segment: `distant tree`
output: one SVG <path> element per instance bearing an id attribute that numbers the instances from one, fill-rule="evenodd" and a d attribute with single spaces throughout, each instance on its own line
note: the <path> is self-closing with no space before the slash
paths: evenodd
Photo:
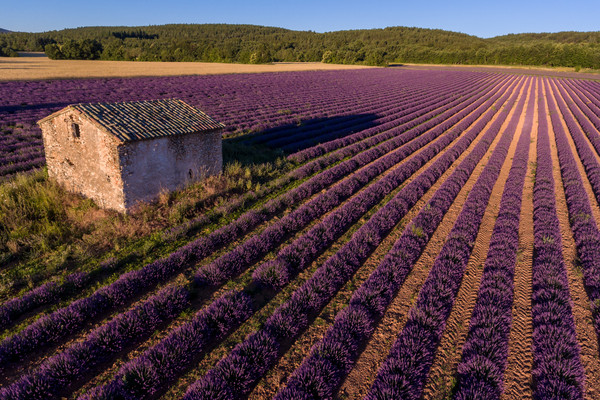
<path id="1" fill-rule="evenodd" d="M 125 60 L 125 46 L 121 40 L 115 39 L 111 39 L 107 44 L 103 46 L 103 49 L 100 58 L 106 60 Z"/>
<path id="2" fill-rule="evenodd" d="M 103 49 L 102 45 L 99 41 L 90 39 L 85 39 L 79 42 L 81 55 L 83 59 L 99 59 Z"/>
<path id="3" fill-rule="evenodd" d="M 251 54 L 249 62 L 252 64 L 262 64 L 267 63 L 273 61 L 269 50 L 266 44 L 262 43 L 257 46 L 255 51 Z"/>
<path id="4" fill-rule="evenodd" d="M 83 59 L 80 46 L 78 42 L 72 39 L 67 39 L 60 48 L 62 54 L 65 59 Z"/>
<path id="5" fill-rule="evenodd" d="M 50 43 L 52 44 L 46 44 L 44 48 L 45 53 L 49 58 L 54 60 L 57 59 L 63 59 L 64 57 L 59 46 L 55 43 Z"/>
<path id="6" fill-rule="evenodd" d="M 60 49 L 62 53 L 64 58 L 69 59 L 78 59 L 82 60 L 89 59 L 99 59 L 102 52 L 102 46 L 97 40 L 87 39 L 79 40 L 75 40 L 69 39 L 62 45 Z"/>
<path id="7" fill-rule="evenodd" d="M 157 34 L 150 34 L 140 29 L 132 31 L 128 31 L 112 32 L 112 36 L 119 39 L 133 38 L 140 39 L 156 39 L 160 36 Z"/>
<path id="8" fill-rule="evenodd" d="M 264 63 L 275 61 L 319 61 L 335 63 L 383 65 L 387 62 L 486 64 L 562 65 L 600 68 L 600 32 L 564 32 L 553 34 L 522 34 L 508 35 L 487 39 L 443 30 L 397 27 L 381 29 L 356 30 L 321 33 L 247 25 L 205 24 L 201 25 L 173 24 L 138 28 L 88 27 L 41 33 L 5 33 L 0 35 L 0 48 L 26 51 L 37 51 L 48 48 L 48 55 L 55 58 L 142 60 L 198 61 Z"/>
<path id="9" fill-rule="evenodd" d="M 330 50 L 328 50 L 324 52 L 322 57 L 321 62 L 326 63 L 333 63 L 334 61 L 334 56 L 332 51 Z"/>
<path id="10" fill-rule="evenodd" d="M 12 49 L 5 47 L 0 47 L 0 57 L 7 57 L 14 56 L 18 56 L 18 54 Z"/>
<path id="11" fill-rule="evenodd" d="M 382 66 L 386 65 L 385 58 L 384 58 L 386 54 L 382 49 L 376 49 L 372 50 L 369 50 L 366 57 L 365 62 L 367 65 L 378 66 Z"/>
<path id="12" fill-rule="evenodd" d="M 56 42 L 57 41 L 53 38 L 49 37 L 39 37 L 35 39 L 35 50 L 44 50 L 46 45 L 51 44 L 55 44 Z"/>

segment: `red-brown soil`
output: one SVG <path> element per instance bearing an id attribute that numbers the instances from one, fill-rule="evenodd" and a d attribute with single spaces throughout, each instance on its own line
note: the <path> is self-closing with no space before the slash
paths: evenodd
<path id="1" fill-rule="evenodd" d="M 385 359 L 394 341 L 406 322 L 408 312 L 416 300 L 420 289 L 425 280 L 434 261 L 453 225 L 471 189 L 501 137 L 500 133 L 495 139 L 489 149 L 487 155 L 482 158 L 469 179 L 458 195 L 453 204 L 432 236 L 426 248 L 392 302 L 378 325 L 365 349 L 358 359 L 355 366 L 342 385 L 340 391 L 340 396 L 353 399 L 364 397 L 375 378 L 378 368 Z M 456 166 L 467 156 L 478 141 L 474 141 L 469 148 L 452 166 L 429 191 L 428 195 L 432 196 L 434 192 L 451 173 Z M 488 126 L 498 118 L 496 114 Z M 506 121 L 502 127 L 506 127 Z"/>
<path id="2" fill-rule="evenodd" d="M 581 357 L 585 372 L 585 390 L 586 398 L 593 399 L 600 399 L 600 365 L 598 339 L 594 328 L 589 299 L 583 285 L 583 275 L 577 264 L 578 260 L 575 244 L 569 222 L 569 217 L 562 180 L 552 126 L 548 117 L 551 150 L 553 162 L 556 166 L 553 170 L 555 182 L 556 203 L 558 216 L 562 234 L 563 254 L 569 282 L 569 289 L 572 301 L 572 307 L 578 341 L 580 345 Z M 600 211 L 582 165 L 578 162 L 579 172 L 583 179 L 585 189 L 591 204 L 595 220 L 599 221 Z M 572 153 L 577 154 L 575 145 L 563 120 L 563 128 L 567 134 Z M 553 86 L 550 94 L 546 92 L 546 96 L 556 96 L 560 95 Z"/>
<path id="3" fill-rule="evenodd" d="M 532 348 L 532 322 L 531 315 L 532 281 L 533 234 L 533 188 L 535 176 L 535 168 L 537 157 L 538 112 L 538 105 L 536 101 L 534 112 L 529 151 L 528 168 L 523 189 L 519 231 L 519 248 L 515 267 L 512 324 L 509 336 L 509 351 L 504 378 L 505 386 L 502 398 L 507 399 L 517 398 L 530 399 L 532 395 L 531 388 L 531 373 L 533 361 Z M 535 91 L 536 99 L 540 94 L 539 80 L 537 81 Z"/>
<path id="4" fill-rule="evenodd" d="M 510 172 L 512 162 L 525 120 L 525 108 L 519 117 L 519 121 L 499 176 L 494 186 L 484 215 L 480 226 L 475 245 L 468 263 L 465 272 L 459 291 L 455 299 L 453 308 L 447 322 L 444 334 L 438 348 L 438 352 L 432 365 L 428 380 L 424 390 L 424 400 L 435 400 L 447 398 L 450 394 L 456 369 L 462 353 L 462 348 L 469 329 L 469 321 L 476 302 L 484 264 L 487 256 L 489 245 L 503 192 L 503 188 Z M 517 102 L 521 97 L 525 97 L 525 107 L 529 98 L 532 94 L 533 83 L 527 92 L 522 91 Z M 515 106 L 507 118 L 507 123 L 518 111 Z M 504 133 L 505 125 L 499 133 Z"/>

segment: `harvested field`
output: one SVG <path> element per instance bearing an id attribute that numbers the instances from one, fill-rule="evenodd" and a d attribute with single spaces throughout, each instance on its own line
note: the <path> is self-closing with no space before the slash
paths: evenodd
<path id="1" fill-rule="evenodd" d="M 257 190 L 247 190 L 254 202 L 235 201 L 215 207 L 215 213 L 235 215 L 229 220 L 216 222 L 183 242 L 167 257 L 150 259 L 138 268 L 123 271 L 118 262 L 54 277 L 32 289 L 0 301 L 0 399 L 115 399 L 432 399 L 594 399 L 600 397 L 600 231 L 600 85 L 597 81 L 492 71 L 392 68 L 346 71 L 283 72 L 270 74 L 0 82 L 0 156 L 4 178 L 43 166 L 42 146 L 36 120 L 71 103 L 180 97 L 227 125 L 224 142 L 277 152 L 293 166 Z"/>
<path id="2" fill-rule="evenodd" d="M 338 70 L 373 68 L 364 66 L 315 63 L 280 63 L 256 65 L 247 64 L 192 62 L 153 62 L 131 61 L 79 60 L 52 60 L 46 57 L 0 57 L 0 81 L 9 80 L 34 80 L 57 79 L 122 77 L 200 75 L 275 72 L 298 71 Z"/>

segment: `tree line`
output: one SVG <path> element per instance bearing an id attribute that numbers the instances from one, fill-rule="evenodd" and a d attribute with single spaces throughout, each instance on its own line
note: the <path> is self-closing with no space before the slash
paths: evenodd
<path id="1" fill-rule="evenodd" d="M 477 64 L 560 66 L 600 69 L 600 32 L 570 32 L 508 35 L 487 39 L 460 33 L 434 29 L 395 27 L 382 29 L 354 30 L 320 33 L 309 31 L 295 31 L 279 28 L 247 25 L 209 24 L 175 24 L 171 25 L 136 27 L 88 27 L 40 33 L 5 33 L 0 35 L 0 54 L 10 55 L 16 51 L 44 51 L 52 59 L 86 59 L 160 61 L 190 61 L 256 63 L 283 62 L 321 62 L 347 64 L 385 65 L 396 63 Z"/>

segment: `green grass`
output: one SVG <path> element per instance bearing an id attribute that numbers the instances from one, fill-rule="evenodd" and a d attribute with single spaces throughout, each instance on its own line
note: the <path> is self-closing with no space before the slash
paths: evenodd
<path id="1" fill-rule="evenodd" d="M 144 205 L 129 215 L 100 209 L 92 201 L 67 192 L 48 179 L 47 171 L 43 169 L 31 173 L 19 174 L 10 180 L 0 184 L 0 265 L 0 297 L 12 296 L 20 291 L 32 288 L 53 277 L 61 276 L 73 270 L 90 270 L 106 257 L 128 258 L 136 265 L 149 258 L 154 259 L 188 242 L 193 235 L 215 229 L 238 216 L 237 212 L 226 215 L 211 213 L 212 210 L 252 190 L 258 190 L 269 185 L 294 166 L 276 151 L 256 146 L 245 146 L 224 141 L 224 173 L 199 182 L 179 191 L 161 194 L 155 202 Z M 180 236 L 165 240 L 161 232 L 190 220 L 204 213 L 211 216 L 209 226 L 192 226 Z M 265 198 L 254 198 L 242 204 L 242 211 L 253 207 L 290 186 L 289 182 L 281 187 L 266 191 Z"/>

